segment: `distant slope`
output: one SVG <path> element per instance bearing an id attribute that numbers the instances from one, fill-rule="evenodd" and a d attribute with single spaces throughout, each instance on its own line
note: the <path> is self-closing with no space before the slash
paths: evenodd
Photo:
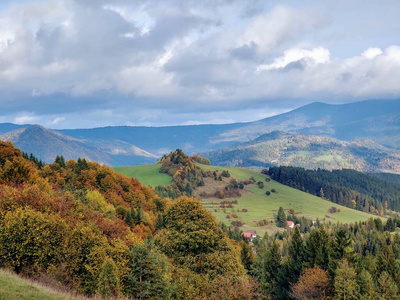
<path id="1" fill-rule="evenodd" d="M 344 104 L 334 105 L 317 102 L 307 105 L 286 113 L 254 122 L 249 123 L 239 128 L 233 129 L 226 132 L 221 136 L 225 141 L 245 141 L 244 139 L 251 140 L 263 134 L 275 131 L 288 131 L 319 135 L 328 136 L 343 140 L 351 140 L 361 138 L 373 138 L 373 140 L 386 146 L 394 148 L 400 148 L 400 100 L 371 100 Z"/>
<path id="2" fill-rule="evenodd" d="M 4 134 L 8 132 L 23 128 L 29 127 L 31 125 L 20 125 L 9 123 L 0 123 L 0 135 Z"/>
<path id="3" fill-rule="evenodd" d="M 82 300 L 87 298 L 81 297 L 77 298 L 72 296 L 55 291 L 41 285 L 19 277 L 11 272 L 0 269 L 0 300 L 32 300 L 36 299 L 47 300 L 67 300 L 80 299 Z"/>
<path id="4" fill-rule="evenodd" d="M 243 221 L 246 225 L 243 229 L 255 229 L 257 233 L 264 232 L 266 229 L 255 225 L 256 221 L 267 219 L 272 220 L 278 209 L 281 205 L 287 212 L 290 208 L 294 208 L 298 216 L 305 216 L 308 218 L 317 219 L 328 222 L 332 222 L 349 223 L 357 221 L 366 220 L 374 215 L 369 214 L 339 205 L 279 183 L 273 180 L 266 182 L 265 180 L 266 176 L 259 171 L 242 168 L 201 165 L 201 169 L 212 171 L 218 169 L 219 171 L 228 170 L 232 177 L 239 180 L 245 180 L 252 176 L 258 181 L 263 181 L 265 186 L 262 190 L 255 184 L 247 186 L 248 192 L 243 194 L 241 198 L 229 198 L 221 200 L 214 198 L 203 199 L 203 204 L 216 216 L 219 221 L 228 222 L 226 215 L 231 212 L 230 208 L 225 211 L 219 207 L 219 203 L 224 200 L 229 201 L 234 199 L 238 199 L 238 205 L 234 207 L 239 220 Z M 337 213 L 329 213 L 328 210 L 333 206 L 337 207 L 341 211 Z M 266 196 L 266 190 L 276 189 L 277 193 L 273 193 L 269 196 Z M 243 208 L 248 210 L 248 212 L 242 212 Z"/>
<path id="5" fill-rule="evenodd" d="M 205 151 L 211 149 L 217 149 L 221 147 L 236 144 L 236 142 L 229 142 L 219 141 L 219 136 L 228 130 L 234 129 L 244 125 L 240 123 L 233 124 L 213 125 L 170 126 L 166 127 L 142 127 L 120 126 L 108 127 L 89 129 L 71 129 L 61 130 L 60 132 L 79 139 L 90 140 L 120 140 L 129 143 L 133 143 L 139 147 L 159 156 L 172 151 L 178 148 L 183 150 L 187 153 L 194 153 L 198 151 Z"/>
<path id="6" fill-rule="evenodd" d="M 190 154 L 220 149 L 251 141 L 260 136 L 275 131 L 284 131 L 311 135 L 324 136 L 346 141 L 367 138 L 388 148 L 400 149 L 400 100 L 372 100 L 338 105 L 333 105 L 317 102 L 296 109 L 286 113 L 253 122 L 216 125 L 195 125 L 183 126 L 149 127 L 118 126 L 87 129 L 65 129 L 58 132 L 80 141 L 90 148 L 103 153 L 110 158 L 106 161 L 113 166 L 119 166 L 154 162 L 155 158 L 179 148 Z M 0 125 L 0 135 L 29 126 L 5 123 Z"/>
<path id="7" fill-rule="evenodd" d="M 151 165 L 132 166 L 122 167 L 118 167 L 114 168 L 115 172 L 123 174 L 129 177 L 135 178 L 139 180 L 143 185 L 149 185 L 153 187 L 160 185 L 164 186 L 170 184 L 172 181 L 172 177 L 164 173 L 160 173 L 160 164 L 149 164 Z"/>
<path id="8" fill-rule="evenodd" d="M 7 140 L 11 141 L 19 148 L 23 151 L 33 154 L 40 159 L 48 163 L 53 162 L 57 155 L 62 155 L 66 160 L 71 159 L 84 158 L 101 163 L 117 165 L 121 157 L 128 156 L 132 163 L 154 162 L 157 157 L 133 145 L 121 142 L 113 142 L 108 141 L 103 143 L 86 142 L 60 133 L 56 131 L 50 130 L 38 125 L 32 125 L 26 128 L 23 128 L 12 131 L 0 136 L 0 140 Z"/>
<path id="9" fill-rule="evenodd" d="M 400 173 L 400 151 L 386 148 L 378 144 L 366 139 L 358 140 L 350 142 L 346 142 L 326 137 L 308 135 L 283 132 L 273 132 L 261 136 L 252 141 L 235 146 L 209 152 L 202 153 L 201 155 L 210 159 L 211 163 L 218 165 L 241 166 L 249 167 L 254 166 L 261 166 L 263 167 L 275 165 L 294 166 L 302 167 L 308 169 L 315 169 L 319 168 L 329 170 L 346 168 L 369 172 L 383 172 Z"/>
<path id="10" fill-rule="evenodd" d="M 238 217 L 237 219 L 245 223 L 242 230 L 251 229 L 255 229 L 259 235 L 266 231 L 270 231 L 271 227 L 264 227 L 256 226 L 256 222 L 260 220 L 267 219 L 272 220 L 278 209 L 281 205 L 286 211 L 290 208 L 294 208 L 298 215 L 313 219 L 317 218 L 321 220 L 336 222 L 348 223 L 356 221 L 364 221 L 373 216 L 365 213 L 342 206 L 290 187 L 284 185 L 272 180 L 268 182 L 265 181 L 266 176 L 260 173 L 260 171 L 243 168 L 215 166 L 196 164 L 205 171 L 228 170 L 232 178 L 239 180 L 246 180 L 253 176 L 258 181 L 263 181 L 265 185 L 264 189 L 259 189 L 256 184 L 246 186 L 244 191 L 242 197 L 226 198 L 222 200 L 215 198 L 203 198 L 199 193 L 201 190 L 214 188 L 206 185 L 212 185 L 213 179 L 207 180 L 204 187 L 198 188 L 199 192 L 194 191 L 196 197 L 202 199 L 203 205 L 215 215 L 218 220 L 228 224 L 232 221 L 226 218 L 227 212 L 230 213 L 232 209 L 224 210 L 220 208 L 220 204 L 223 200 L 227 201 L 238 200 L 238 204 L 234 206 L 235 211 Z M 152 186 L 165 185 L 164 178 L 159 177 L 154 173 L 159 169 L 159 165 L 149 165 L 147 166 L 134 166 L 123 168 L 115 168 L 116 172 L 122 173 L 135 178 L 148 180 L 147 176 L 141 175 L 145 169 L 148 175 L 153 174 Z M 332 214 L 327 211 L 333 206 L 339 208 L 340 212 Z M 273 193 L 269 196 L 265 195 L 266 190 L 276 189 L 279 193 Z M 222 186 L 230 180 L 230 178 L 222 182 Z M 247 209 L 249 212 L 242 212 L 241 209 Z"/>

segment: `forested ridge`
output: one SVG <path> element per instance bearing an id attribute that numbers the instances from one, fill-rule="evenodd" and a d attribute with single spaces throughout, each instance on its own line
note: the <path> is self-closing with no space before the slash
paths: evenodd
<path id="1" fill-rule="evenodd" d="M 159 198 L 152 188 L 143 186 L 136 180 L 116 173 L 108 167 L 82 159 L 65 161 L 60 155 L 53 164 L 41 166 L 35 158 L 24 155 L 9 142 L 0 142 L 0 267 L 9 268 L 20 274 L 37 278 L 44 278 L 56 285 L 91 296 L 97 294 L 104 297 L 123 296 L 138 299 L 220 299 L 222 289 L 226 299 L 251 299 L 255 285 L 241 262 L 241 244 L 229 238 L 215 220 L 213 216 L 202 207 L 199 201 L 186 197 L 181 197 L 172 201 L 168 198 Z"/>
<path id="2" fill-rule="evenodd" d="M 395 211 L 400 211 L 400 189 L 398 185 L 392 182 L 367 174 L 348 169 L 328 171 L 320 169 L 316 170 L 306 170 L 302 168 L 281 166 L 279 167 L 269 167 L 268 174 L 276 181 L 295 188 L 327 199 L 333 202 L 359 210 L 380 215 L 383 215 L 387 209 Z"/>

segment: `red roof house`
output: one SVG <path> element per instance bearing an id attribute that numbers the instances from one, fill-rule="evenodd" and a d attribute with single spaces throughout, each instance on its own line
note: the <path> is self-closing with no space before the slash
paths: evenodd
<path id="1" fill-rule="evenodd" d="M 293 229 L 294 227 L 294 222 L 292 221 L 287 221 L 287 226 L 288 228 Z"/>
<path id="2" fill-rule="evenodd" d="M 257 234 L 255 230 L 248 230 L 244 232 L 243 231 L 242 236 L 243 236 L 248 239 L 251 240 L 257 236 Z"/>

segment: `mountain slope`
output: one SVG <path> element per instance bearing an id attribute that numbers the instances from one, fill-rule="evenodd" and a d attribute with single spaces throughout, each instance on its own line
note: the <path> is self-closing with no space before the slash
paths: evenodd
<path id="1" fill-rule="evenodd" d="M 400 100 L 373 100 L 346 104 L 332 105 L 318 102 L 304 106 L 289 112 L 254 122 L 216 125 L 196 125 L 184 126 L 150 127 L 117 126 L 88 129 L 71 129 L 59 130 L 58 132 L 76 139 L 89 148 L 103 153 L 109 158 L 98 161 L 108 163 L 114 166 L 120 166 L 153 162 L 155 158 L 178 148 L 189 154 L 221 149 L 253 140 L 261 135 L 278 130 L 311 135 L 332 137 L 336 139 L 347 141 L 363 138 L 368 138 L 388 148 L 400 149 Z M 17 125 L 6 123 L 0 125 L 0 135 L 13 130 L 25 128 L 29 125 Z M 29 145 L 29 140 L 24 144 Z M 38 156 L 38 153 L 32 152 Z"/>
<path id="2" fill-rule="evenodd" d="M 57 155 L 62 155 L 66 160 L 71 159 L 84 158 L 101 163 L 118 165 L 118 161 L 123 160 L 121 157 L 128 156 L 130 160 L 134 163 L 153 162 L 157 157 L 133 145 L 127 143 L 116 141 L 112 143 L 109 141 L 104 141 L 104 143 L 88 142 L 68 136 L 56 131 L 50 130 L 38 125 L 33 125 L 26 128 L 19 129 L 12 131 L 0 136 L 0 140 L 8 140 L 12 142 L 23 151 L 33 154 L 40 159 L 48 163 L 53 162 Z"/>
<path id="3" fill-rule="evenodd" d="M 371 138 L 375 141 L 389 147 L 396 148 L 400 148 L 400 100 L 375 101 L 371 100 L 339 105 L 332 105 L 318 102 L 307 105 L 286 113 L 247 124 L 239 128 L 227 131 L 221 136 L 224 141 L 242 141 L 254 139 L 262 134 L 268 133 L 274 131 L 288 131 L 318 135 L 328 136 L 343 140 L 351 140 L 359 138 Z"/>
<path id="4" fill-rule="evenodd" d="M 0 123 L 0 135 L 13 131 L 19 129 L 25 128 L 31 126 L 29 125 L 19 125 L 11 123 Z"/>
<path id="5" fill-rule="evenodd" d="M 113 138 L 132 143 L 152 153 L 163 154 L 177 148 L 182 149 L 189 154 L 210 150 L 214 150 L 252 140 L 263 134 L 275 131 L 286 131 L 324 136 L 328 136 L 347 141 L 360 138 L 369 138 L 389 148 L 400 148 L 400 100 L 371 100 L 344 104 L 332 105 L 319 102 L 310 104 L 280 115 L 253 122 L 216 125 L 202 125 L 159 127 L 138 127 L 120 126 L 90 129 L 62 130 L 61 132 L 80 139 L 108 139 Z"/>
<path id="6" fill-rule="evenodd" d="M 210 159 L 212 164 L 235 166 L 270 166 L 274 165 L 297 166 L 309 169 L 315 169 L 320 168 L 329 170 L 347 168 L 360 171 L 400 173 L 400 151 L 386 148 L 367 139 L 363 139 L 347 142 L 325 137 L 282 132 L 273 132 L 261 136 L 250 142 L 244 143 L 237 146 L 225 148 L 220 150 L 202 153 L 201 155 Z"/>

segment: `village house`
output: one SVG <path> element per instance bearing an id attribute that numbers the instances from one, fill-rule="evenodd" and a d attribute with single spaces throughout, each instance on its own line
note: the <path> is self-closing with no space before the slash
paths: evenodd
<path id="1" fill-rule="evenodd" d="M 251 242 L 257 235 L 257 234 L 255 230 L 248 230 L 244 232 L 242 232 L 242 236 L 246 237 L 245 238 L 250 240 Z"/>
<path id="2" fill-rule="evenodd" d="M 293 221 L 287 221 L 287 227 L 291 229 L 293 229 L 295 224 L 294 223 Z"/>

